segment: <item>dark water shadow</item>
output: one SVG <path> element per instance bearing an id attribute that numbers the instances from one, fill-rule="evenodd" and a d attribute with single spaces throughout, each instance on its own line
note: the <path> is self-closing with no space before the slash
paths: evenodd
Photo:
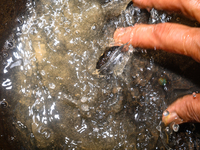
<path id="1" fill-rule="evenodd" d="M 0 48 L 1 50 L 3 46 L 6 39 L 8 38 L 12 31 L 15 26 L 19 23 L 16 19 L 26 11 L 26 3 L 32 0 L 1 0 L 0 3 L 0 35 Z"/>
<path id="2" fill-rule="evenodd" d="M 1 0 L 0 3 L 0 46 L 0 50 L 3 50 L 3 47 L 5 42 L 8 38 L 12 32 L 13 28 L 14 28 L 21 22 L 17 21 L 18 16 L 19 18 L 26 10 L 26 2 L 27 4 L 28 0 Z M 8 126 L 7 122 L 12 122 L 13 117 L 10 117 L 10 112 L 5 110 L 4 106 L 1 103 L 0 108 L 0 149 L 12 150 L 17 149 L 24 149 L 17 143 L 19 142 L 15 140 L 14 125 L 12 129 L 12 127 Z M 0 101 L 3 99 L 2 94 L 2 89 L 0 89 L 0 95 L 1 100 Z M 10 106 L 5 106 L 8 107 Z"/>
<path id="3" fill-rule="evenodd" d="M 141 55 L 146 59 L 150 59 L 150 58 L 154 60 L 154 63 L 161 67 L 162 67 L 176 74 L 189 80 L 194 84 L 197 86 L 200 86 L 200 82 L 199 78 L 200 72 L 200 63 L 197 62 L 192 59 L 192 58 L 185 56 L 177 54 L 170 53 L 160 50 L 147 50 L 147 53 L 145 54 L 138 53 L 134 55 Z"/>

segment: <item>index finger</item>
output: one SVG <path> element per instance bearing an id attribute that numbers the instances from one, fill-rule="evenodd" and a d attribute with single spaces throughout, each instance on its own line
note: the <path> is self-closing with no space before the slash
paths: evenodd
<path id="1" fill-rule="evenodd" d="M 142 24 L 136 25 L 133 27 L 129 27 L 125 28 L 117 29 L 114 34 L 114 38 L 116 43 L 122 43 L 124 44 L 128 42 L 134 46 L 132 47 L 137 47 L 153 49 L 161 49 L 166 51 L 180 54 L 192 57 L 194 59 L 198 62 L 200 62 L 200 29 L 198 28 L 192 28 L 184 25 L 169 23 L 159 23 L 161 24 L 156 24 L 148 25 Z"/>
<path id="2" fill-rule="evenodd" d="M 177 11 L 181 11 L 184 15 L 192 17 L 196 19 L 196 20 L 200 22 L 200 0 L 167 0 L 132 0 L 133 2 L 133 3 L 142 8 L 155 8 L 160 10 Z"/>

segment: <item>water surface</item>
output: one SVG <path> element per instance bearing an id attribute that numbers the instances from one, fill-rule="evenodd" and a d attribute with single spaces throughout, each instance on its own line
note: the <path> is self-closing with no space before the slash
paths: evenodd
<path id="1" fill-rule="evenodd" d="M 133 6 L 129 1 L 77 0 L 42 0 L 27 2 L 27 12 L 16 20 L 18 25 L 5 43 L 4 47 L 1 54 L 1 80 L 2 84 L 1 89 L 1 116 L 2 130 L 0 139 L 7 139 L 7 145 L 13 149 L 84 149 L 88 150 L 113 149 L 165 149 L 157 129 L 162 117 L 162 113 L 167 107 L 172 102 L 180 96 L 191 93 L 194 91 L 198 92 L 199 88 L 198 76 L 199 72 L 197 69 L 199 65 L 189 58 L 159 51 L 140 49 L 132 54 L 130 59 L 124 69 L 122 76 L 117 76 L 110 74 L 103 77 L 95 76 L 96 64 L 100 56 L 113 40 L 112 37 L 115 29 L 119 27 L 132 26 L 136 23 L 157 23 L 170 21 L 188 24 L 192 26 L 198 26 L 196 22 L 189 21 L 181 16 L 175 14 L 170 16 L 164 12 L 153 9 L 150 13 Z M 178 133 L 173 133 L 167 142 L 172 148 L 193 149 L 198 148 L 199 138 L 195 131 L 197 125 L 190 124 L 182 127 Z M 159 78 L 168 80 L 165 86 L 159 83 Z M 0 149 L 5 149 L 5 144 L 0 144 Z"/>

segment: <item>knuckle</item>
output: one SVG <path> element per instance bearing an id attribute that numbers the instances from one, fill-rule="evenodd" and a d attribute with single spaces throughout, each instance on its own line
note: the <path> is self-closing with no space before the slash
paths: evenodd
<path id="1" fill-rule="evenodd" d="M 186 113 L 186 117 L 187 119 L 186 118 L 187 122 L 189 122 L 194 120 L 194 109 L 193 109 L 191 101 L 187 100 L 189 101 L 186 101 L 186 111 L 185 109 Z"/>
<path id="2" fill-rule="evenodd" d="M 166 23 L 165 24 L 161 23 L 159 24 L 157 24 L 154 26 L 153 33 L 156 39 L 162 39 L 167 36 L 166 32 L 167 34 L 170 28 L 170 25 Z"/>
<path id="3" fill-rule="evenodd" d="M 153 38 L 156 42 L 157 46 L 158 49 L 162 49 L 167 47 L 168 46 L 164 44 L 168 43 L 166 42 L 169 35 L 168 34 L 171 27 L 171 25 L 167 23 L 162 23 L 154 25 L 153 32 L 152 30 Z"/>
<path id="4" fill-rule="evenodd" d="M 198 106 L 199 100 L 197 99 L 192 99 L 192 103 L 190 100 L 187 100 L 186 104 L 187 110 L 187 115 L 186 115 L 188 119 L 188 121 L 193 122 L 200 122 L 199 109 L 200 108 L 195 106 Z"/>
<path id="5" fill-rule="evenodd" d="M 198 62 L 200 62 L 200 41 L 199 43 L 200 39 L 200 32 L 199 32 L 200 30 L 195 28 L 194 29 L 192 28 L 187 32 L 185 33 L 185 37 L 186 37 L 184 41 L 183 40 L 184 46 L 185 47 L 187 47 L 185 51 L 187 51 L 187 54 L 192 57 L 192 58 Z"/>
<path id="6" fill-rule="evenodd" d="M 190 44 L 188 44 L 190 40 L 189 37 L 190 39 L 188 32 L 186 32 L 186 33 L 182 35 L 181 40 L 182 38 L 183 50 L 183 54 L 187 56 L 188 55 L 188 51 L 187 46 Z"/>
<path id="7" fill-rule="evenodd" d="M 196 56 L 196 61 L 199 62 L 200 62 L 200 36 L 198 33 L 196 39 L 195 42 L 196 40 L 195 45 L 195 50 L 196 48 L 195 52 L 196 50 L 196 55 L 193 56 Z"/>
<path id="8" fill-rule="evenodd" d="M 130 42 L 134 45 L 132 46 L 136 47 L 141 45 L 139 38 L 140 40 L 139 36 L 140 38 L 139 34 L 140 36 L 140 31 L 138 31 L 140 27 L 140 25 L 135 25 L 135 26 L 131 31 L 130 38 Z"/>

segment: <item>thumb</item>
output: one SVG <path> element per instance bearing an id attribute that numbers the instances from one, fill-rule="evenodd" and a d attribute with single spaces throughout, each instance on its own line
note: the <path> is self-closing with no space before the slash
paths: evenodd
<path id="1" fill-rule="evenodd" d="M 168 107 L 167 110 L 164 111 L 163 115 L 162 120 L 165 124 L 166 125 L 170 124 L 172 122 L 176 122 L 174 123 L 179 124 L 187 122 L 199 122 L 200 124 L 200 94 L 193 93 L 192 95 L 187 95 L 177 100 Z"/>

